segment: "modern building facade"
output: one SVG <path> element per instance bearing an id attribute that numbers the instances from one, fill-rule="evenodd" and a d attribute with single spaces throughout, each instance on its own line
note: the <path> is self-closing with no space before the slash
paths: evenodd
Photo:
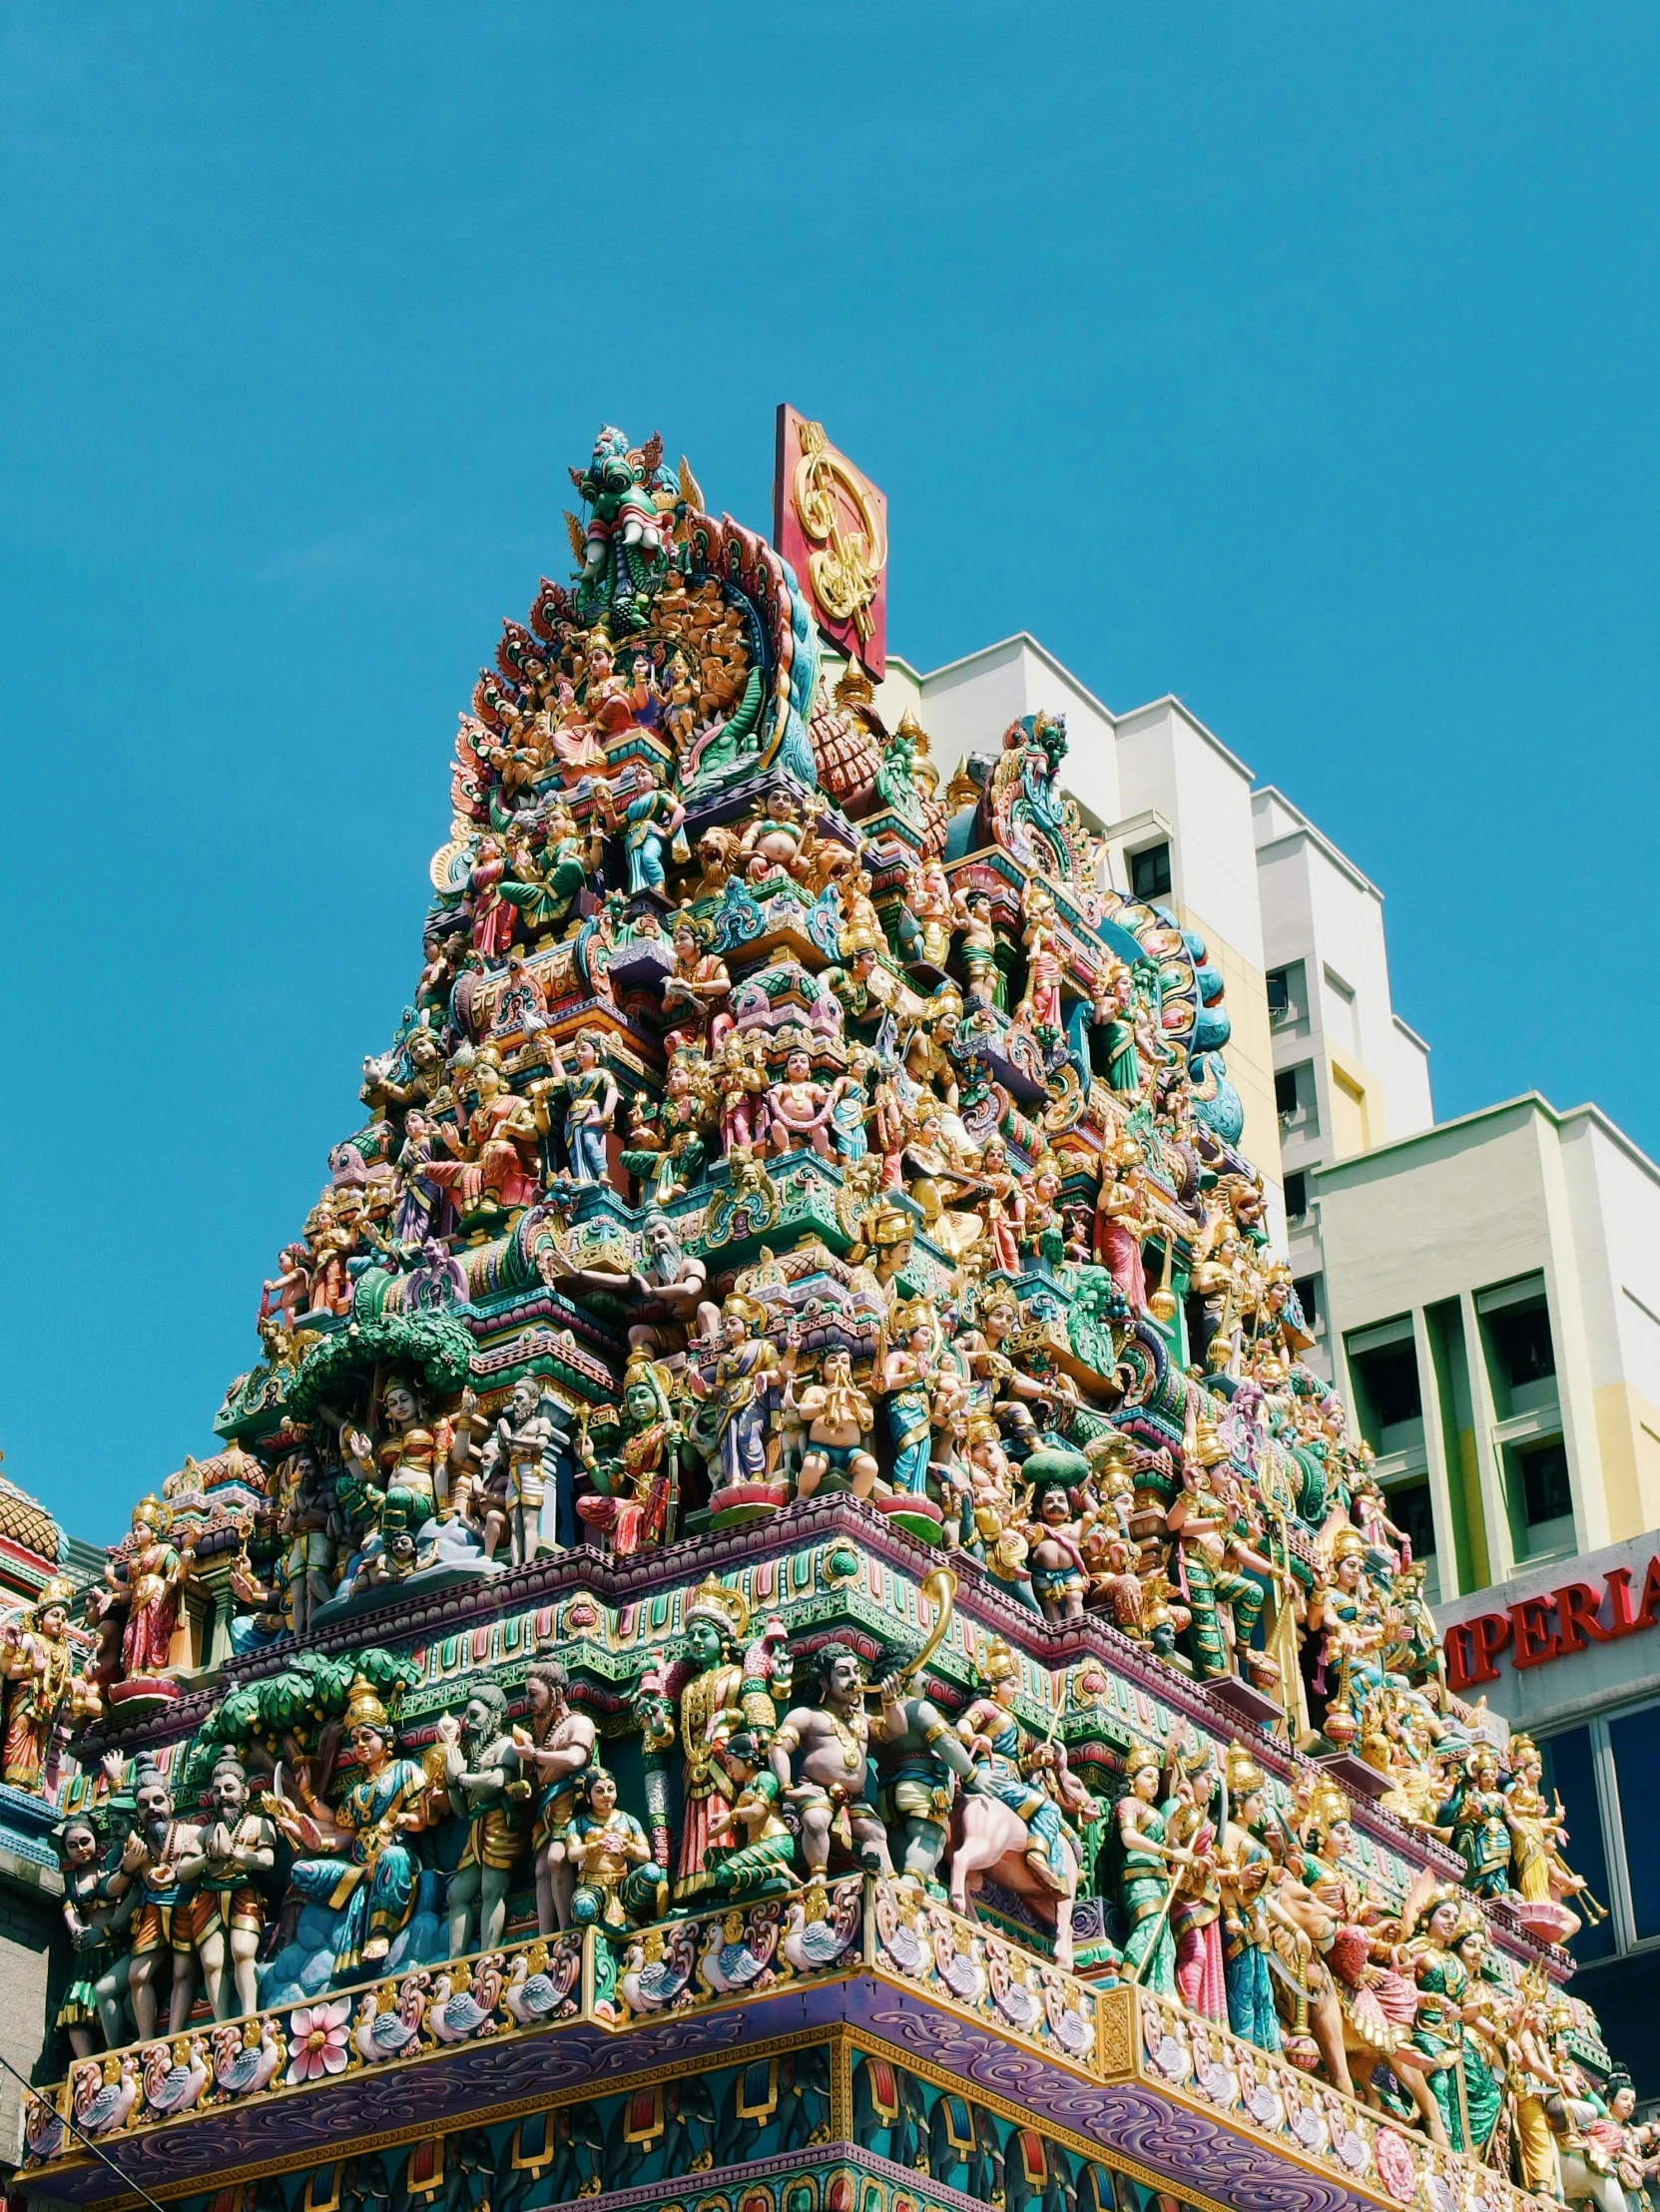
<path id="1" fill-rule="evenodd" d="M 1277 789 L 1265 786 L 1252 795 L 1257 872 L 1291 1263 L 1318 1340 L 1310 1363 L 1331 1376 L 1330 1321 L 1332 1304 L 1311 1181 L 1317 1170 L 1432 1124 L 1427 1046 L 1393 1009 L 1384 937 L 1382 891 Z"/>
<path id="2" fill-rule="evenodd" d="M 1660 2050 L 1650 2029 L 1655 1965 L 1660 1953 L 1660 1831 L 1648 1816 L 1660 1744 L 1660 1542 L 1649 1533 L 1555 1566 L 1531 1567 L 1496 1585 L 1437 1607 L 1451 1686 L 1469 1698 L 1480 1696 L 1512 1726 L 1533 1736 L 1542 1754 L 1545 1790 L 1559 1797 L 1566 1816 L 1567 1858 L 1606 1917 L 1581 1909 L 1584 1925 L 1569 1946 L 1580 1966 L 1573 1985 L 1631 2056 L 1634 2081 L 1646 2105 L 1660 2098 Z"/>
<path id="3" fill-rule="evenodd" d="M 1441 1125 L 1319 1171 L 1313 1182 L 1333 1311 L 1340 1319 L 1337 1362 L 1356 1412 L 1416 1540 L 1435 1560 L 1434 1585 L 1442 1599 L 1505 1581 L 1517 1570 L 1605 1547 L 1660 1524 L 1660 1169 L 1592 1106 L 1559 1113 L 1535 1093 Z"/>

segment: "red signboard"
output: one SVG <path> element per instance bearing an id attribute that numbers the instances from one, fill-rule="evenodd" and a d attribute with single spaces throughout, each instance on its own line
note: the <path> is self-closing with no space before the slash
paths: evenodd
<path id="1" fill-rule="evenodd" d="M 1660 1555 L 1650 1559 L 1639 1600 L 1632 1606 L 1632 1568 L 1622 1565 L 1605 1574 L 1603 1591 L 1581 1581 L 1519 1601 L 1504 1612 L 1483 1614 L 1447 1628 L 1444 1640 L 1448 1687 L 1455 1692 L 1499 1679 L 1498 1656 L 1508 1649 L 1513 1669 L 1528 1669 L 1655 1626 L 1660 1612 Z"/>
<path id="2" fill-rule="evenodd" d="M 814 609 L 819 628 L 830 642 L 858 660 L 878 682 L 885 672 L 885 583 L 887 540 L 885 495 L 828 440 L 822 427 L 781 402 L 777 420 L 774 535 L 776 547 L 793 568 Z"/>

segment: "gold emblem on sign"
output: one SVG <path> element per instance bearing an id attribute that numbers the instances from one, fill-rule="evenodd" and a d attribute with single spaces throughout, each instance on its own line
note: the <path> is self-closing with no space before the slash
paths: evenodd
<path id="1" fill-rule="evenodd" d="M 811 587 L 818 605 L 830 621 L 853 624 L 861 643 L 872 634 L 871 610 L 888 556 L 884 521 L 868 484 L 828 441 L 822 424 L 803 420 L 800 425 L 800 453 L 792 483 L 792 501 L 803 532 L 813 549 L 809 558 Z"/>

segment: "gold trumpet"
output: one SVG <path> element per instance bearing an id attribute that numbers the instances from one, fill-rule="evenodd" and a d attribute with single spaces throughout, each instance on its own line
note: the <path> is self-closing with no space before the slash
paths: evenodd
<path id="1" fill-rule="evenodd" d="M 914 1656 L 898 1673 L 900 1684 L 907 1688 L 940 1646 L 949 1628 L 958 1581 L 955 1571 L 942 1565 L 930 1570 L 920 1585 L 921 1591 L 930 1597 L 935 1607 L 935 1619 L 922 1645 Z M 863 1685 L 862 1697 L 879 1699 L 882 1695 L 879 1685 Z"/>

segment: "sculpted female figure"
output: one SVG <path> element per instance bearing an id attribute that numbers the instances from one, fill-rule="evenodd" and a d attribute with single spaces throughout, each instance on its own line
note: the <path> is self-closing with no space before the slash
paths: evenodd
<path id="1" fill-rule="evenodd" d="M 22 1631 L 12 1629 L 0 1644 L 0 1675 L 7 1685 L 4 1738 L 0 1745 L 0 1781 L 33 1795 L 42 1791 L 53 1729 L 73 1686 L 73 1662 L 67 1632 L 71 1584 L 54 1578 L 43 1587 Z"/>
<path id="2" fill-rule="evenodd" d="M 333 1962 L 337 1979 L 384 1958 L 413 1912 L 418 1864 L 407 1840 L 431 1824 L 433 1788 L 419 1763 L 395 1756 L 395 1734 L 383 1703 L 364 1676 L 356 1676 L 344 1717 L 345 1735 L 355 1759 L 357 1775 L 333 1810 L 323 1804 L 303 1770 L 295 1777 L 303 1807 L 276 1795 L 267 1801 L 278 1828 L 303 1855 L 293 1862 L 290 1889 L 302 1899 L 337 1910 Z"/>
<path id="3" fill-rule="evenodd" d="M 475 1056 L 471 1071 L 471 1085 L 476 1102 L 463 1132 L 450 1122 L 439 1125 L 443 1141 L 454 1158 L 448 1161 L 429 1160 L 422 1171 L 428 1180 L 452 1192 L 463 1215 L 489 1207 L 511 1211 L 534 1204 L 541 1192 L 538 1174 L 539 1129 L 533 1105 L 510 1090 L 495 1046 L 483 1046 Z"/>
<path id="4" fill-rule="evenodd" d="M 144 1497 L 134 1509 L 125 1588 L 127 1618 L 122 1640 L 122 1673 L 129 1680 L 154 1677 L 165 1671 L 178 1619 L 186 1570 L 185 1558 L 168 1540 L 172 1519 L 171 1510 L 156 1497 Z M 111 1603 L 118 1603 L 123 1592 L 114 1563 L 106 1571 Z"/>

